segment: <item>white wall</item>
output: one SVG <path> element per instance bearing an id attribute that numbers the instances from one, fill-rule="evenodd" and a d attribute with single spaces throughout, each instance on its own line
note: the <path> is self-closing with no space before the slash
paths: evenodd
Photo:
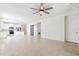
<path id="1" fill-rule="evenodd" d="M 76 10 L 75 11 L 70 11 L 63 14 L 60 14 L 52 17 L 54 17 L 44 18 L 44 19 L 41 19 L 41 36 L 42 38 L 48 38 L 48 39 L 52 39 L 52 40 L 59 40 L 59 41 L 64 41 L 65 40 L 65 34 L 66 32 L 65 32 L 65 18 L 64 18 L 66 16 L 74 15 L 74 16 L 79 15 L 79 11 Z M 40 21 L 36 21 L 37 22 L 31 23 L 31 24 L 37 24 L 38 22 L 40 22 Z M 29 33 L 30 33 L 30 30 Z M 29 24 L 29 25 L 31 25 Z M 73 17 L 72 17 L 73 18 Z M 75 19 L 75 18 L 74 18 Z M 75 21 L 75 20 L 74 21 Z M 29 27 L 30 28 L 30 27 Z"/>
<path id="2" fill-rule="evenodd" d="M 50 17 L 45 19 L 45 18 L 40 21 L 34 22 L 35 23 L 30 23 L 29 26 L 32 25 L 33 24 L 38 24 L 36 23 L 41 22 L 41 36 L 42 38 L 46 38 L 54 40 L 64 41 L 64 16 L 62 15 L 57 15 L 59 16 L 55 16 L 50 18 Z M 31 27 L 29 27 L 28 31 L 30 28 Z M 29 32 L 30 34 L 30 31 Z"/>
<path id="3" fill-rule="evenodd" d="M 77 14 L 73 15 L 75 14 L 68 16 L 67 17 L 66 21 L 67 19 L 67 41 L 76 42 L 74 43 L 79 43 L 79 14 Z"/>
<path id="4" fill-rule="evenodd" d="M 44 38 L 48 38 L 54 40 L 58 40 L 63 41 L 64 39 L 64 16 L 60 16 L 62 15 L 58 16 L 57 16 L 46 19 L 43 20 L 41 26 L 42 28 L 41 29 L 42 33 L 41 31 L 42 35 L 41 33 L 43 39 Z"/>

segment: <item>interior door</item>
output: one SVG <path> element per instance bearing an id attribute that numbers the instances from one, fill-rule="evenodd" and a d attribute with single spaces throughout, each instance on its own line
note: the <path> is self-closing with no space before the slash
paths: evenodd
<path id="1" fill-rule="evenodd" d="M 79 43 L 79 15 L 70 15 L 72 16 L 68 16 L 66 20 L 68 21 L 66 23 L 67 27 L 67 37 L 68 37 L 67 41 L 78 43 Z"/>
<path id="2" fill-rule="evenodd" d="M 37 25 L 38 24 L 34 25 L 34 36 L 37 36 Z"/>
<path id="3" fill-rule="evenodd" d="M 30 25 L 30 35 L 33 36 L 34 36 L 34 25 Z"/>
<path id="4" fill-rule="evenodd" d="M 37 23 L 37 36 L 40 37 L 41 37 L 41 22 Z"/>

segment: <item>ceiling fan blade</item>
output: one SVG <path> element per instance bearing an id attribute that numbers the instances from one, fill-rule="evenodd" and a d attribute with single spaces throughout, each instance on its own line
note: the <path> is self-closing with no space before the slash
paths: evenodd
<path id="1" fill-rule="evenodd" d="M 35 14 L 39 12 L 34 12 L 36 13 L 32 13 Z"/>
<path id="2" fill-rule="evenodd" d="M 46 8 L 45 10 L 49 10 L 54 8 L 52 7 L 48 7 L 50 8 Z"/>
<path id="3" fill-rule="evenodd" d="M 37 10 L 39 9 L 33 8 L 30 9 Z"/>
<path id="4" fill-rule="evenodd" d="M 44 13 L 49 14 L 51 13 L 44 11 Z"/>

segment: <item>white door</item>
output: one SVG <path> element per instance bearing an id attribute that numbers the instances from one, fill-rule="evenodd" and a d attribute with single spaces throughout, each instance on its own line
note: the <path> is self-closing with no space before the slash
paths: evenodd
<path id="1" fill-rule="evenodd" d="M 79 15 L 70 15 L 72 16 L 68 16 L 66 20 L 68 21 L 66 23 L 67 27 L 67 41 L 78 43 L 79 43 Z"/>
<path id="2" fill-rule="evenodd" d="M 37 36 L 37 25 L 35 25 L 34 28 L 34 36 Z"/>
<path id="3" fill-rule="evenodd" d="M 37 23 L 37 36 L 40 37 L 41 37 L 41 22 Z"/>
<path id="4" fill-rule="evenodd" d="M 34 36 L 34 25 L 30 25 L 30 35 L 33 36 Z"/>

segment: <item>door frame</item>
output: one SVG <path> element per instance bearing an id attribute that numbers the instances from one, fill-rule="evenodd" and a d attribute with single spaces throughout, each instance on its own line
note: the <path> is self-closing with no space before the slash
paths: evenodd
<path id="1" fill-rule="evenodd" d="M 67 28 L 68 30 L 67 26 L 68 28 L 67 21 L 67 17 L 69 16 L 64 16 L 64 41 L 67 42 L 68 40 L 67 41 L 68 37 L 67 33 L 68 34 Z"/>

